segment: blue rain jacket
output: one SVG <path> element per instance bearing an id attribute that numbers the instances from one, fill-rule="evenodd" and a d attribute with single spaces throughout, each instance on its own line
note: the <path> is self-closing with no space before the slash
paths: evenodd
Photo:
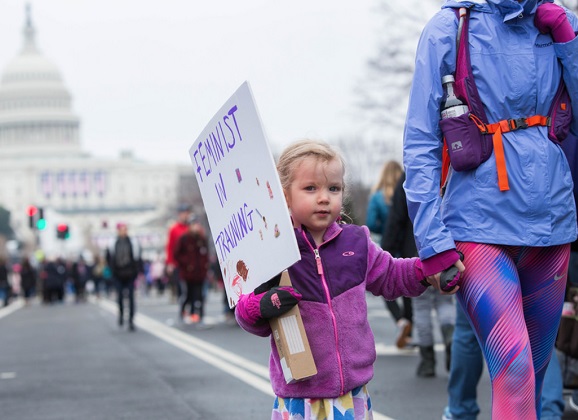
<path id="1" fill-rule="evenodd" d="M 455 247 L 454 240 L 494 244 L 532 246 L 549 246 L 573 242 L 577 237 L 576 209 L 572 192 L 573 182 L 568 163 L 560 146 L 547 139 L 547 127 L 533 127 L 503 134 L 503 139 L 510 190 L 503 192 L 499 191 L 494 154 L 475 170 L 463 172 L 451 171 L 444 199 L 439 194 L 441 172 L 442 136 L 439 124 L 442 93 L 441 77 L 455 72 L 457 21 L 454 7 L 471 6 L 469 43 L 473 74 L 490 123 L 505 119 L 547 115 L 564 68 L 564 79 L 571 95 L 574 116 L 572 132 L 578 135 L 578 38 L 566 43 L 554 43 L 550 35 L 541 35 L 533 23 L 535 10 L 543 1 L 527 0 L 520 3 L 514 0 L 447 1 L 425 27 L 420 38 L 416 55 L 416 63 L 404 134 L 404 161 L 407 177 L 404 185 L 420 258 L 425 259 Z M 568 17 L 574 29 L 578 31 L 578 18 L 567 10 Z"/>

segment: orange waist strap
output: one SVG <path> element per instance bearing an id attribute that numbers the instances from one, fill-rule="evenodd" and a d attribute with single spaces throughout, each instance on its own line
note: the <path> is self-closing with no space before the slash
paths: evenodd
<path id="1" fill-rule="evenodd" d="M 525 118 L 502 120 L 492 124 L 485 124 L 475 116 L 471 115 L 472 119 L 483 134 L 493 134 L 492 138 L 496 162 L 498 178 L 498 184 L 500 191 L 505 191 L 509 190 L 509 186 L 507 173 L 506 162 L 503 146 L 502 133 L 523 129 L 534 126 L 550 126 L 550 120 L 548 117 L 537 115 Z"/>

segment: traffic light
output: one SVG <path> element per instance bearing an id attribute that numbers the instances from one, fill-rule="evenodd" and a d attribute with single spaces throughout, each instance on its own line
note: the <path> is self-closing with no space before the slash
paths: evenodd
<path id="1" fill-rule="evenodd" d="M 57 227 L 57 238 L 60 239 L 67 239 L 69 236 L 69 226 L 66 224 L 58 224 Z"/>
<path id="2" fill-rule="evenodd" d="M 38 209 L 38 217 L 36 222 L 36 226 L 38 230 L 44 230 L 46 227 L 46 221 L 44 217 L 44 215 L 43 208 L 41 207 L 39 208 Z"/>
<path id="3" fill-rule="evenodd" d="M 29 219 L 29 227 L 32 229 L 36 228 L 35 217 L 38 212 L 38 208 L 35 206 L 32 205 L 27 207 L 27 212 Z"/>

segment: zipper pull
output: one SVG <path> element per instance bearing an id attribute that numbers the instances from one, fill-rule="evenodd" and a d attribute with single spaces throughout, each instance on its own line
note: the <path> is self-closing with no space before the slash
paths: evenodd
<path id="1" fill-rule="evenodd" d="M 315 258 L 317 266 L 318 274 L 321 275 L 323 274 L 323 270 L 319 253 L 318 249 L 314 249 Z"/>

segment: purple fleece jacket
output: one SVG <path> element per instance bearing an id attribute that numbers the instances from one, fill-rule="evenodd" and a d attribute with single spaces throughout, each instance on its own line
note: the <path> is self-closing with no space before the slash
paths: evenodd
<path id="1" fill-rule="evenodd" d="M 373 378 L 373 367 L 376 357 L 374 337 L 368 321 L 366 298 L 366 291 L 389 300 L 402 296 L 418 296 L 427 289 L 419 283 L 423 278 L 419 273 L 417 258 L 394 258 L 375 244 L 370 238 L 368 227 L 333 223 L 327 230 L 323 243 L 318 247 L 321 271 L 315 257 L 315 242 L 305 230 L 294 229 L 302 259 L 288 269 L 293 287 L 303 295 L 299 307 L 318 373 L 310 378 L 289 385 L 285 381 L 274 341 L 271 336 L 270 374 L 271 384 L 276 395 L 282 397 L 311 398 L 335 398 L 357 387 L 368 383 Z M 264 337 L 272 335 L 269 324 L 253 323 L 249 310 L 250 295 L 242 295 L 237 303 L 236 317 L 241 327 L 251 333 Z"/>

